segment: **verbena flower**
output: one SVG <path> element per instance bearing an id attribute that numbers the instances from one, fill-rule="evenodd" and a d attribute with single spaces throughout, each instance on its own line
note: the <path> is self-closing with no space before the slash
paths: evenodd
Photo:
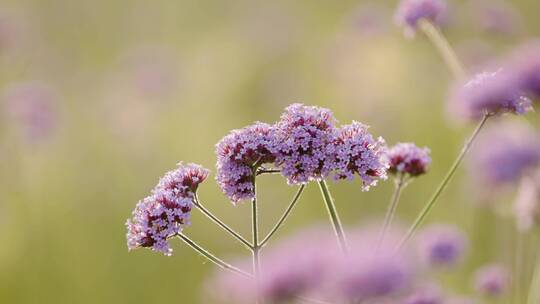
<path id="1" fill-rule="evenodd" d="M 50 136 L 56 125 L 57 120 L 55 108 L 55 95 L 49 86 L 39 82 L 22 82 L 11 85 L 7 89 L 5 95 L 7 110 L 17 128 L 25 139 L 31 142 L 36 142 L 44 139 Z"/>
<path id="2" fill-rule="evenodd" d="M 311 106 L 306 106 L 302 104 L 292 104 L 286 108 L 279 121 L 275 126 L 275 135 L 274 139 L 277 145 L 276 156 L 276 164 L 281 168 L 281 172 L 289 184 L 304 184 L 310 181 L 319 181 L 326 177 L 334 169 L 335 149 L 333 143 L 337 135 L 336 121 L 331 111 L 323 108 Z"/>
<path id="3" fill-rule="evenodd" d="M 384 140 L 380 137 L 376 139 L 368 132 L 368 127 L 354 120 L 352 124 L 343 126 L 339 129 L 337 137 L 335 141 L 335 169 L 334 180 L 344 179 L 353 180 L 357 174 L 361 179 L 365 190 L 369 190 L 369 187 L 376 185 L 378 179 L 386 179 L 386 173 L 388 166 L 385 155 L 386 149 Z"/>
<path id="4" fill-rule="evenodd" d="M 478 270 L 475 274 L 475 282 L 474 282 L 476 290 L 480 293 L 487 296 L 496 297 L 500 296 L 508 290 L 510 282 L 510 275 L 507 269 L 500 265 L 487 265 Z"/>
<path id="5" fill-rule="evenodd" d="M 464 83 L 459 83 L 453 90 L 449 105 L 451 112 L 458 117 L 472 120 L 482 118 L 485 114 L 496 115 L 507 113 L 519 115 L 524 114 L 532 110 L 532 103 L 530 99 L 525 96 L 517 78 L 512 72 L 502 69 L 496 69 L 498 70 L 479 73 L 475 75 L 471 79 Z"/>
<path id="6" fill-rule="evenodd" d="M 216 146 L 217 162 L 217 174 L 216 179 L 223 193 L 234 203 L 244 200 L 252 199 L 254 197 L 253 176 L 255 167 L 265 163 L 272 163 L 275 159 L 274 153 L 276 144 L 271 126 L 264 123 L 258 122 L 245 128 L 231 131 L 229 135 L 225 136 Z"/>
<path id="7" fill-rule="evenodd" d="M 253 303 L 256 297 L 256 289 L 259 293 L 259 296 L 269 303 L 289 303 L 299 296 L 305 296 L 318 291 L 323 285 L 339 260 L 341 254 L 336 246 L 332 235 L 328 231 L 317 228 L 312 228 L 277 243 L 265 252 L 257 288 L 253 279 L 241 277 L 235 274 L 220 272 L 208 286 L 219 300 L 229 303 Z M 251 267 L 251 260 L 239 263 Z M 297 259 L 294 254 L 301 254 Z"/>
<path id="8" fill-rule="evenodd" d="M 155 251 L 164 253 L 166 255 L 172 255 L 172 250 L 167 242 L 169 238 L 181 232 L 184 226 L 189 225 L 190 214 L 197 189 L 199 184 L 207 178 L 209 171 L 196 164 L 190 164 L 184 165 L 180 163 L 177 169 L 168 172 L 160 180 L 157 186 L 153 189 L 152 194 L 139 202 L 133 212 L 133 217 L 126 222 L 127 230 L 127 241 L 128 249 L 131 250 L 141 247 L 148 247 Z"/>
<path id="9" fill-rule="evenodd" d="M 456 227 L 451 225 L 443 225 L 440 224 L 426 227 L 418 236 L 418 247 L 419 255 L 428 266 L 452 266 L 458 263 L 462 259 L 468 244 L 466 236 L 463 232 Z"/>
<path id="10" fill-rule="evenodd" d="M 430 151 L 428 148 L 421 148 L 412 143 L 399 143 L 389 149 L 387 155 L 389 163 L 389 172 L 393 174 L 407 174 L 411 176 L 418 176 L 426 173 L 431 162 Z"/>
<path id="11" fill-rule="evenodd" d="M 395 249 L 403 233 L 397 229 L 393 229 L 387 233 L 383 243 L 377 246 L 373 244 L 379 244 L 380 230 L 368 227 L 351 231 L 349 238 L 350 252 L 349 256 L 336 266 L 334 277 L 335 288 L 341 295 L 345 303 L 351 302 L 360 303 L 387 299 L 408 291 L 411 287 L 415 279 L 416 264 L 409 253 L 407 248 L 396 254 Z"/>
<path id="12" fill-rule="evenodd" d="M 487 186 L 498 186 L 508 184 L 514 184 L 518 182 L 524 174 L 536 168 L 540 163 L 540 139 L 537 132 L 525 123 L 516 121 L 507 121 L 503 122 L 497 122 L 489 125 L 479 137 L 471 152 L 469 160 L 469 169 L 477 181 Z"/>
<path id="13" fill-rule="evenodd" d="M 523 232 L 528 231 L 540 222 L 540 170 L 529 176 L 524 177 L 521 182 L 518 190 L 516 198 L 514 201 L 514 212 L 518 229 Z"/>
<path id="14" fill-rule="evenodd" d="M 441 25 L 445 21 L 447 14 L 447 3 L 443 0 L 402 0 L 399 4 L 395 16 L 395 20 L 398 25 L 404 27 L 408 35 L 413 35 L 417 27 L 418 20 L 425 19 L 437 25 Z"/>

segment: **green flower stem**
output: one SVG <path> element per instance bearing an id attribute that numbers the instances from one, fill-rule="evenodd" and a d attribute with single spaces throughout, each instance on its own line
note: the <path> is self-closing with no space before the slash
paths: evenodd
<path id="1" fill-rule="evenodd" d="M 243 237 L 237 232 L 235 231 L 218 218 L 200 203 L 197 196 L 195 196 L 194 205 L 206 216 L 224 230 L 239 241 L 244 245 L 250 250 L 253 248 L 252 244 Z"/>
<path id="2" fill-rule="evenodd" d="M 418 26 L 424 33 L 436 48 L 451 71 L 456 79 L 460 79 L 464 78 L 465 74 L 465 70 L 462 65 L 455 52 L 446 39 L 436 27 L 429 21 L 425 19 L 418 20 Z"/>
<path id="3" fill-rule="evenodd" d="M 263 247 L 275 233 L 278 230 L 288 217 L 296 204 L 298 201 L 305 188 L 305 185 L 301 185 L 290 203 L 286 209 L 281 217 L 268 234 L 260 243 L 258 246 Z"/>
<path id="4" fill-rule="evenodd" d="M 405 185 L 405 177 L 403 173 L 400 173 L 397 177 L 395 181 L 395 188 L 387 211 L 385 217 L 382 230 L 379 239 L 377 247 L 379 249 L 383 242 L 390 227 L 396 211 L 398 203 L 400 198 L 401 192 Z"/>
<path id="5" fill-rule="evenodd" d="M 413 236 L 415 232 L 422 223 L 425 218 L 429 213 L 448 184 L 454 175 L 457 169 L 460 165 L 475 139 L 481 130 L 484 126 L 486 122 L 492 115 L 486 113 L 470 137 L 465 143 L 460 153 L 452 165 L 444 178 L 428 202 L 417 217 L 405 236 L 401 241 L 398 246 L 398 250 Z"/>
<path id="6" fill-rule="evenodd" d="M 260 296 L 258 283 L 260 276 L 260 250 L 261 248 L 259 243 L 258 211 L 257 201 L 256 194 L 256 175 L 258 165 L 254 167 L 252 176 L 253 194 L 254 194 L 253 198 L 251 202 L 252 216 L 252 242 L 253 244 L 252 249 L 253 267 L 253 271 L 256 281 L 255 285 L 256 291 L 256 304 L 262 304 L 263 300 Z"/>
<path id="7" fill-rule="evenodd" d="M 189 238 L 183 234 L 179 232 L 178 237 L 187 244 L 193 249 L 213 263 L 222 268 L 229 271 L 245 276 L 249 277 L 253 277 L 252 275 L 236 267 L 229 264 L 218 258 L 214 255 L 197 244 Z"/>
<path id="8" fill-rule="evenodd" d="M 339 216 L 325 180 L 324 179 L 319 182 L 320 189 L 327 209 L 327 211 L 339 244 L 342 251 L 347 255 L 348 249 L 347 242 L 343 228 Z"/>

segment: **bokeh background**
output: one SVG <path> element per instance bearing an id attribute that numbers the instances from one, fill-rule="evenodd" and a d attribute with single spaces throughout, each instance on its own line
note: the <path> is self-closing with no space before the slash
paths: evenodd
<path id="1" fill-rule="evenodd" d="M 143 249 L 128 253 L 125 242 L 125 222 L 138 200 L 146 196 L 161 175 L 181 160 L 215 168 L 214 144 L 229 131 L 259 120 L 273 123 L 286 105 L 296 101 L 331 108 L 343 124 L 355 120 L 371 125 L 371 131 L 393 144 L 399 141 L 412 141 L 432 149 L 432 171 L 409 186 L 403 196 L 398 214 L 404 224 L 412 220 L 443 176 L 472 126 L 457 124 L 449 119 L 444 106 L 451 75 L 424 36 L 407 40 L 391 18 L 397 1 L 227 0 L 130 1 L 78 0 L 1 0 L 0 5 L 0 87 L 1 91 L 0 124 L 0 303 L 202 303 L 205 279 L 216 269 L 179 241 L 173 241 L 174 254 L 170 258 Z M 444 32 L 470 68 L 540 34 L 539 0 L 506 1 L 503 13 L 489 11 L 486 2 L 477 1 L 450 1 L 451 13 Z M 473 245 L 465 265 L 440 279 L 457 292 L 469 291 L 468 275 L 482 260 L 510 260 L 507 248 L 512 246 L 513 223 L 509 220 L 496 222 L 492 214 L 474 206 L 475 191 L 470 186 L 462 169 L 427 221 L 455 222 L 468 232 Z M 345 225 L 350 227 L 383 215 L 393 186 L 388 180 L 364 194 L 359 182 L 330 184 Z M 240 245 L 195 211 L 186 234 L 228 260 L 249 255 Z M 249 237 L 250 215 L 249 204 L 232 206 L 211 179 L 200 188 L 200 196 L 207 206 L 237 230 Z M 273 225 L 295 191 L 277 175 L 261 178 L 260 195 L 263 234 Z M 315 223 L 325 223 L 326 213 L 316 185 L 311 185 L 276 240 Z M 21 118 L 21 110 L 13 109 L 13 90 L 27 88 L 27 97 L 45 101 L 46 106 Z M 533 114 L 526 118 L 538 127 Z"/>

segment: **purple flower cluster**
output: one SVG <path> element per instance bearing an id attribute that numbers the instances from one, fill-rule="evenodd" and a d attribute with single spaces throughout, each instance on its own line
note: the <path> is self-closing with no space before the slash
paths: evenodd
<path id="1" fill-rule="evenodd" d="M 537 99 L 540 99 L 540 40 L 535 40 L 537 41 L 530 42 L 518 48 L 512 55 L 509 66 L 509 69 L 516 79 L 521 89 Z"/>
<path id="2" fill-rule="evenodd" d="M 336 121 L 331 111 L 327 109 L 316 107 L 305 106 L 301 104 L 292 104 L 286 108 L 275 128 L 275 139 L 278 144 L 276 159 L 276 164 L 281 167 L 282 173 L 287 179 L 288 184 L 302 184 L 314 180 L 320 180 L 324 178 L 334 169 L 335 147 L 333 143 L 336 137 L 337 130 L 335 126 Z"/>
<path id="3" fill-rule="evenodd" d="M 418 20 L 425 19 L 437 25 L 441 25 L 446 18 L 447 12 L 447 5 L 445 1 L 441 0 L 402 0 L 399 5 L 395 15 L 395 20 L 398 25 L 404 27 L 407 32 L 414 33 L 417 26 Z"/>
<path id="4" fill-rule="evenodd" d="M 506 292 L 509 287 L 510 281 L 510 275 L 507 269 L 502 266 L 498 265 L 487 265 L 478 270 L 475 275 L 475 287 L 478 292 L 484 295 L 493 297 L 497 297 L 501 295 Z"/>
<path id="5" fill-rule="evenodd" d="M 341 299 L 345 302 L 358 301 L 367 301 L 388 299 L 407 291 L 413 281 L 414 273 L 414 264 L 409 255 L 404 252 L 395 255 L 394 249 L 398 239 L 397 235 L 391 234 L 386 243 L 381 246 L 377 255 L 374 246 L 368 246 L 378 239 L 378 230 L 368 229 L 360 229 L 351 233 L 351 256 L 345 258 L 339 250 L 332 235 L 326 230 L 316 228 L 302 232 L 283 241 L 265 253 L 258 285 L 259 295 L 270 303 L 288 303 L 301 296 L 318 299 Z M 248 278 L 243 278 L 230 273 L 220 273 L 209 286 L 220 300 L 226 299 L 229 303 L 253 303 L 255 295 L 254 281 Z M 294 253 L 302 255 L 295 258 Z"/>
<path id="6" fill-rule="evenodd" d="M 419 255 L 428 266 L 454 266 L 463 256 L 468 242 L 464 233 L 456 227 L 449 225 L 435 225 L 424 229 L 418 236 L 418 245 Z"/>
<path id="7" fill-rule="evenodd" d="M 478 119 L 487 114 L 494 115 L 509 113 L 521 115 L 526 113 L 532 109 L 532 101 L 524 94 L 513 75 L 506 70 L 499 69 L 494 72 L 484 72 L 477 74 L 471 79 L 464 84 L 459 84 L 453 91 L 450 104 L 452 112 L 459 117 L 463 117 L 467 119 Z"/>
<path id="8" fill-rule="evenodd" d="M 377 179 L 385 179 L 387 167 L 385 156 L 386 148 L 382 138 L 374 139 L 365 125 L 355 122 L 340 128 L 336 127 L 337 122 L 330 110 L 318 107 L 293 104 L 286 108 L 279 121 L 273 125 L 258 123 L 242 129 L 233 131 L 217 144 L 216 153 L 218 157 L 217 168 L 217 180 L 222 190 L 234 203 L 253 197 L 253 176 L 261 164 L 273 163 L 287 180 L 288 184 L 304 184 L 311 181 L 319 181 L 334 173 L 334 179 L 353 179 L 356 174 L 361 178 L 365 190 L 376 183 Z"/>
<path id="9" fill-rule="evenodd" d="M 374 186 L 378 179 L 386 179 L 386 171 L 388 167 L 385 157 L 386 149 L 384 140 L 380 137 L 375 140 L 371 134 L 367 131 L 368 127 L 354 120 L 352 124 L 343 126 L 339 131 L 335 144 L 335 179 L 345 179 L 352 180 L 357 173 L 360 176 L 365 190 L 368 190 L 370 186 Z"/>
<path id="10" fill-rule="evenodd" d="M 272 163 L 275 159 L 274 152 L 276 143 L 273 136 L 271 126 L 264 123 L 258 122 L 242 129 L 234 130 L 228 135 L 223 138 L 216 146 L 217 162 L 217 174 L 216 179 L 222 190 L 233 203 L 243 200 L 251 199 L 255 196 L 254 189 L 253 180 L 255 172 L 257 166 L 266 163 Z"/>
<path id="11" fill-rule="evenodd" d="M 530 171 L 534 170 L 540 163 L 540 139 L 534 130 L 525 123 L 516 121 L 505 121 L 490 125 L 479 137 L 470 155 L 470 171 L 477 179 L 485 185 L 494 185 L 496 186 L 518 182 L 523 175 Z"/>
<path id="12" fill-rule="evenodd" d="M 177 169 L 168 172 L 160 180 L 157 186 L 153 189 L 152 194 L 138 203 L 133 213 L 133 218 L 126 221 L 127 231 L 127 241 L 128 249 L 131 250 L 141 247 L 148 247 L 155 251 L 161 252 L 167 255 L 171 255 L 172 251 L 168 242 L 168 238 L 180 233 L 185 225 L 189 225 L 190 213 L 198 186 L 201 183 L 207 178 L 209 171 L 196 164 L 190 164 L 184 165 L 180 163 Z"/>
<path id="13" fill-rule="evenodd" d="M 399 143 L 389 149 L 387 155 L 389 163 L 389 172 L 393 174 L 407 174 L 411 176 L 418 176 L 426 173 L 431 162 L 430 151 L 428 148 L 421 148 L 412 143 Z"/>

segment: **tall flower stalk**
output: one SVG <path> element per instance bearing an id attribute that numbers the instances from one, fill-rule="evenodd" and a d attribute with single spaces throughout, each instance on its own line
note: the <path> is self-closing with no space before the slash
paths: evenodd
<path id="1" fill-rule="evenodd" d="M 344 230 L 338 213 L 336 207 L 325 180 L 320 180 L 319 185 L 331 223 L 338 241 L 340 247 L 343 253 L 348 254 L 348 247 Z"/>
<path id="2" fill-rule="evenodd" d="M 405 182 L 405 178 L 403 174 L 399 174 L 395 181 L 395 185 L 393 194 L 384 219 L 383 226 L 380 233 L 377 249 L 378 250 L 383 242 L 390 227 L 395 214 L 400 197 L 402 190 L 406 184 Z"/>

